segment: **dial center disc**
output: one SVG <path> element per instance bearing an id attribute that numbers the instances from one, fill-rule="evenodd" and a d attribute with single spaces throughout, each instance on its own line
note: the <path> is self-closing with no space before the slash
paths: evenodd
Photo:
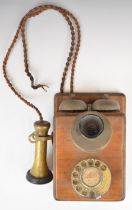
<path id="1" fill-rule="evenodd" d="M 94 186 L 98 185 L 101 180 L 101 174 L 99 170 L 97 168 L 93 167 L 89 167 L 89 168 L 84 169 L 82 176 L 82 181 L 83 179 L 84 184 L 90 187 L 94 187 Z"/>

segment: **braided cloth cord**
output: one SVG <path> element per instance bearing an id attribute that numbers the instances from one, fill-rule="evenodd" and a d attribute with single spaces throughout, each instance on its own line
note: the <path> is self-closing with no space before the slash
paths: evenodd
<path id="1" fill-rule="evenodd" d="M 43 116 L 39 109 L 34 104 L 30 102 L 21 95 L 16 89 L 13 85 L 8 76 L 7 71 L 7 66 L 8 60 L 13 49 L 19 37 L 21 34 L 23 46 L 24 58 L 25 71 L 31 82 L 31 87 L 34 89 L 41 88 L 45 89 L 45 85 L 40 85 L 42 84 L 35 85 L 34 83 L 34 79 L 30 71 L 29 72 L 28 57 L 28 53 L 26 41 L 25 30 L 26 24 L 29 19 L 36 16 L 45 11 L 49 9 L 55 10 L 56 11 L 60 13 L 64 17 L 68 24 L 70 28 L 71 34 L 71 44 L 69 53 L 64 69 L 61 81 L 60 88 L 60 92 L 63 93 L 64 91 L 64 86 L 68 70 L 69 70 L 69 65 L 71 65 L 70 89 L 70 93 L 74 93 L 74 75 L 76 62 L 80 46 L 80 38 L 81 36 L 80 31 L 80 27 L 77 19 L 72 13 L 65 9 L 57 6 L 51 5 L 43 5 L 36 7 L 27 12 L 27 13 L 21 20 L 19 24 L 18 28 L 11 44 L 7 51 L 6 55 L 3 62 L 3 71 L 4 77 L 7 83 L 10 88 L 20 100 L 24 102 L 25 104 L 34 109 L 37 113 L 41 122 L 43 120 Z M 75 26 L 77 30 L 77 40 L 76 42 L 75 33 Z M 74 26 L 73 24 L 74 21 Z"/>

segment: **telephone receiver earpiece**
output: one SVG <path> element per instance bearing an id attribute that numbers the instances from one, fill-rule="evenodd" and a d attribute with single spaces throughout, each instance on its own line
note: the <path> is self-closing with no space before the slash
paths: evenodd
<path id="1" fill-rule="evenodd" d="M 46 121 L 37 121 L 34 123 L 35 131 L 29 136 L 29 140 L 31 143 L 35 143 L 35 157 L 34 162 L 32 167 L 27 173 L 26 177 L 28 181 L 34 184 L 45 184 L 50 182 L 53 178 L 52 172 L 50 171 L 48 167 L 46 158 L 47 154 L 47 142 L 48 140 L 52 140 L 52 135 L 48 135 L 48 131 L 50 127 L 50 123 Z"/>

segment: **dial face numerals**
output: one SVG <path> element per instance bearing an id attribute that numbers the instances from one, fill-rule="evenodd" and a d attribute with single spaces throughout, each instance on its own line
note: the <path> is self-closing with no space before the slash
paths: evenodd
<path id="1" fill-rule="evenodd" d="M 80 195 L 81 196 L 93 199 L 97 199 L 101 198 L 103 194 L 104 194 L 108 191 L 111 184 L 111 173 L 107 165 L 101 161 L 100 160 L 92 159 L 86 159 L 88 160 L 83 160 L 76 165 L 75 166 L 72 172 L 71 176 L 71 180 L 74 191 Z"/>

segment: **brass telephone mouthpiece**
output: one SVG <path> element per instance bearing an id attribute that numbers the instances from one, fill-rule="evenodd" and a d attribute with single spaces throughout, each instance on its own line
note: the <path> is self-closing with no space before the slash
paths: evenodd
<path id="1" fill-rule="evenodd" d="M 48 135 L 48 131 L 50 127 L 50 123 L 46 121 L 36 121 L 34 124 L 35 132 L 34 132 L 29 136 L 29 140 L 31 143 L 35 143 L 35 157 L 34 162 L 32 168 L 28 171 L 26 175 L 26 179 L 30 182 L 34 184 L 45 184 L 50 182 L 53 178 L 52 172 L 49 169 L 47 165 L 46 157 L 47 151 L 47 140 L 52 140 L 52 135 Z"/>

